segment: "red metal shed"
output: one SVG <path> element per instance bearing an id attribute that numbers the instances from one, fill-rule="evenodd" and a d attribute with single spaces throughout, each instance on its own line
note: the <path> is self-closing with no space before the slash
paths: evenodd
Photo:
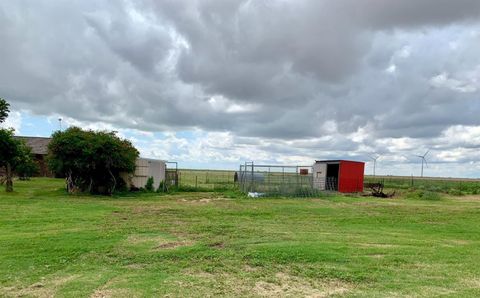
<path id="1" fill-rule="evenodd" d="M 343 193 L 362 192 L 363 190 L 364 174 L 364 162 L 344 160 L 323 160 L 321 161 L 316 161 L 313 167 L 314 187 L 320 189 L 325 190 L 338 191 Z"/>

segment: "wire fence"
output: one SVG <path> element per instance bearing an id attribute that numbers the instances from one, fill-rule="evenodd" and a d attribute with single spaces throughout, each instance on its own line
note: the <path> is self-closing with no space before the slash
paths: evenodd
<path id="1" fill-rule="evenodd" d="M 183 169 L 179 169 L 178 172 L 178 184 L 180 189 L 187 190 L 195 190 L 199 191 L 204 190 L 223 190 L 234 189 L 238 186 L 235 180 L 235 171 L 217 170 L 201 170 Z"/>
<path id="2" fill-rule="evenodd" d="M 285 196 L 308 197 L 324 195 L 326 190 L 335 190 L 337 183 L 336 181 L 314 179 L 312 171 L 312 166 L 289 166 L 267 165 L 258 165 L 251 163 L 247 163 L 241 165 L 238 174 L 238 182 L 240 190 L 246 193 L 251 193 L 268 196 Z"/>
<path id="3" fill-rule="evenodd" d="M 407 176 L 365 176 L 365 183 L 382 183 L 385 188 L 397 190 L 398 189 L 420 189 L 435 192 L 440 192 L 455 195 L 467 195 L 471 194 L 473 195 L 480 194 L 480 179 L 456 178 L 419 177 L 415 176 L 405 177 Z"/>
<path id="4" fill-rule="evenodd" d="M 220 170 L 207 170 L 177 169 L 174 174 L 176 179 L 171 178 L 179 189 L 186 191 L 199 191 L 232 190 L 237 189 L 243 192 L 259 193 L 268 196 L 281 196 L 312 197 L 325 195 L 332 191 L 337 191 L 339 183 L 335 178 L 330 177 L 322 180 L 315 177 L 311 166 L 292 166 L 258 165 L 251 163 L 242 164 L 238 171 Z M 386 189 L 396 190 L 401 189 L 420 189 L 457 195 L 480 194 L 480 179 L 429 178 L 425 177 L 375 176 L 365 176 L 364 183 L 382 183 Z M 346 182 L 353 185 L 357 181 Z"/>

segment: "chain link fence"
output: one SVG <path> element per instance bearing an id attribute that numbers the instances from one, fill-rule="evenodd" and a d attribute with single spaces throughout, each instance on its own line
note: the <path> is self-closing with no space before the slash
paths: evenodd
<path id="1" fill-rule="evenodd" d="M 273 196 L 284 196 L 307 197 L 325 195 L 325 190 L 336 190 L 338 182 L 331 179 L 322 179 L 322 182 L 318 179 L 314 179 L 312 166 L 289 166 L 267 165 L 258 165 L 248 162 L 240 166 L 237 177 L 240 190 L 246 193 L 257 193 L 258 195 Z M 319 184 L 321 184 L 324 190 L 320 190 Z"/>

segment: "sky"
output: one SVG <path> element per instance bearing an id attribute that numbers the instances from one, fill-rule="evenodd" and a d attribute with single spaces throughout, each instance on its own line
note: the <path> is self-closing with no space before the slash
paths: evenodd
<path id="1" fill-rule="evenodd" d="M 352 159 L 366 162 L 366 174 L 372 174 L 371 156 L 380 156 L 377 162 L 377 174 L 400 175 L 420 175 L 420 156 L 429 150 L 425 176 L 480 177 L 480 0 L 278 0 L 266 1 L 200 0 L 76 1 L 8 0 L 0 2 L 0 96 L 11 103 L 11 114 L 4 126 L 15 128 L 18 135 L 49 136 L 58 129 L 73 126 L 99 130 L 116 130 L 120 136 L 131 140 L 143 156 L 178 162 L 184 168 L 234 169 L 247 160 L 265 164 L 308 165 L 319 159 Z"/>

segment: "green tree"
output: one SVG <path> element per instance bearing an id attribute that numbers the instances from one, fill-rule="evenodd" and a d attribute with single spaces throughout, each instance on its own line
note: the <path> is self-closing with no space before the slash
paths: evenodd
<path id="1" fill-rule="evenodd" d="M 0 167 L 5 167 L 6 171 L 6 192 L 13 192 L 13 180 L 12 178 L 13 174 L 13 170 L 18 161 L 21 154 L 20 150 L 21 143 L 13 137 L 13 129 L 0 129 Z"/>
<path id="2" fill-rule="evenodd" d="M 15 171 L 18 175 L 21 180 L 28 180 L 35 174 L 39 172 L 38 164 L 34 160 L 33 155 L 30 147 L 26 145 L 23 141 L 20 141 L 19 148 L 19 155 L 18 155 L 15 167 Z"/>
<path id="3" fill-rule="evenodd" d="M 24 178 L 29 177 L 36 171 L 37 166 L 33 160 L 30 148 L 23 142 L 14 138 L 14 129 L 0 128 L 0 168 L 4 167 L 6 171 L 6 192 L 13 192 L 13 172 L 15 171 L 20 174 L 20 176 Z M 8 116 L 9 110 L 9 103 L 0 98 L 0 123 L 4 122 Z"/>
<path id="4" fill-rule="evenodd" d="M 0 98 L 0 123 L 3 123 L 8 116 L 9 111 L 10 113 L 9 107 L 9 103 L 4 100 L 5 99 Z"/>
<path id="5" fill-rule="evenodd" d="M 120 176 L 123 173 L 132 173 L 135 169 L 135 162 L 139 155 L 138 151 L 129 141 L 119 138 L 115 132 L 84 130 L 77 127 L 71 127 L 64 131 L 58 131 L 53 134 L 52 139 L 49 145 L 49 155 L 48 159 L 49 167 L 56 174 L 66 177 L 67 190 L 71 193 L 79 191 L 84 192 L 107 194 L 111 194 L 120 186 L 124 183 Z"/>

